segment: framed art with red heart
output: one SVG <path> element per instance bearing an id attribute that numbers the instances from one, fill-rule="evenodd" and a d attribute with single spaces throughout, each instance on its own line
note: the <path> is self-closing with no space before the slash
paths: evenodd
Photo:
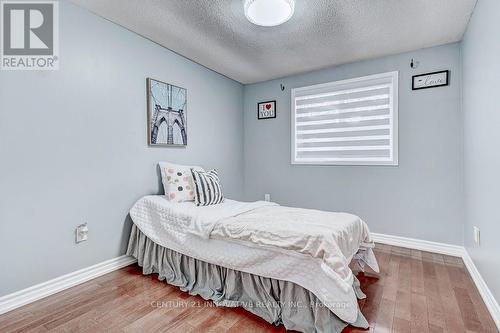
<path id="1" fill-rule="evenodd" d="M 258 119 L 267 119 L 276 118 L 276 101 L 274 100 L 275 101 L 270 101 L 262 102 L 258 103 L 257 109 L 257 113 Z"/>

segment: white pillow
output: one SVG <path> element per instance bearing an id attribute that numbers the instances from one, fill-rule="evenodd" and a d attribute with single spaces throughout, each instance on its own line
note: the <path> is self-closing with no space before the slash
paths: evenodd
<path id="1" fill-rule="evenodd" d="M 162 180 L 166 198 L 170 201 L 174 202 L 195 201 L 195 188 L 191 172 L 191 168 L 192 168 L 198 171 L 204 171 L 204 169 L 199 166 L 192 166 L 180 165 L 167 162 L 159 162 Z"/>

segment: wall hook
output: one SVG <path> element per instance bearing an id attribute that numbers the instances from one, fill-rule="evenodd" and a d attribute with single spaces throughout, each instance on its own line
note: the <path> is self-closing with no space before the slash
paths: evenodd
<path id="1" fill-rule="evenodd" d="M 420 64 L 419 62 L 412 58 L 410 62 L 410 66 L 412 69 L 416 69 L 419 65 Z"/>
<path id="2" fill-rule="evenodd" d="M 282 92 L 283 91 L 285 90 L 285 86 L 282 84 L 280 84 L 280 88 Z"/>

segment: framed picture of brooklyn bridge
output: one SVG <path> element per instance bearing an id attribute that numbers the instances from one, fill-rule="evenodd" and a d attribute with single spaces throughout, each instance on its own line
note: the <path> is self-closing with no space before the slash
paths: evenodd
<path id="1" fill-rule="evenodd" d="M 187 115 L 187 90 L 183 88 L 156 80 L 151 78 L 147 78 L 147 100 L 148 122 L 148 142 L 150 146 L 187 146 L 187 125 L 186 121 Z"/>

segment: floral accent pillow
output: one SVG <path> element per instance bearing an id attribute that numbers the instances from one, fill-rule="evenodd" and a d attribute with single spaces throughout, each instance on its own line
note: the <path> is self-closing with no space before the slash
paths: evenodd
<path id="1" fill-rule="evenodd" d="M 167 162 L 159 162 L 162 180 L 166 198 L 170 201 L 174 202 L 195 201 L 195 188 L 191 172 L 191 168 L 201 171 L 205 171 L 200 166 L 188 166 L 175 164 Z"/>

